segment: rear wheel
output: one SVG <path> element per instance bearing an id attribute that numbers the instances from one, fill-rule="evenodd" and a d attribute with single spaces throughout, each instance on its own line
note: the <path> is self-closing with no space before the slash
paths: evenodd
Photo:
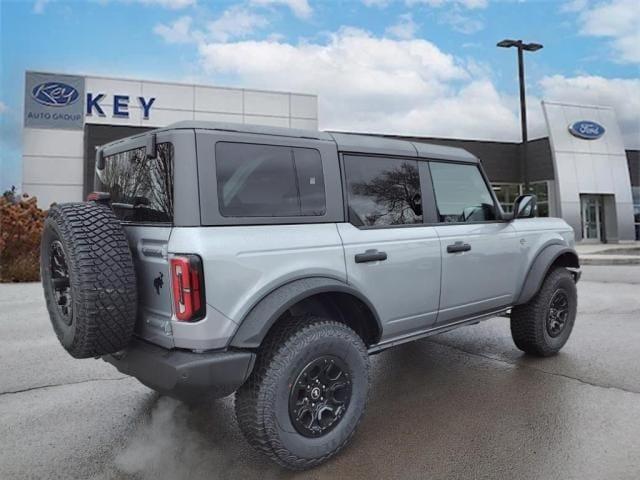
<path id="1" fill-rule="evenodd" d="M 355 432 L 366 406 L 369 382 L 369 361 L 366 348 L 361 338 L 344 324 L 312 316 L 292 318 L 271 333 L 264 343 L 251 376 L 236 394 L 236 414 L 241 431 L 252 446 L 282 466 L 296 470 L 311 468 L 331 458 L 345 446 Z"/>
<path id="2" fill-rule="evenodd" d="M 551 271 L 544 280 L 539 292 L 527 303 L 513 308 L 511 314 L 511 331 L 513 339 L 517 347 L 527 353 L 543 357 L 556 354 L 566 343 L 572 331 L 577 311 L 577 292 L 575 283 L 571 273 L 564 268 L 558 268 Z"/>

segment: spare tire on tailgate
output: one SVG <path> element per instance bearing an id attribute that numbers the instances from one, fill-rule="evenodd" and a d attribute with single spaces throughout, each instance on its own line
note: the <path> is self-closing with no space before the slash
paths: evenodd
<path id="1" fill-rule="evenodd" d="M 59 204 L 52 206 L 45 221 L 41 245 L 40 268 L 46 303 L 53 327 L 62 345 L 73 357 L 80 358 L 96 357 L 122 350 L 131 340 L 136 320 L 137 296 L 135 272 L 131 253 L 123 230 L 118 219 L 107 205 L 95 202 Z"/>

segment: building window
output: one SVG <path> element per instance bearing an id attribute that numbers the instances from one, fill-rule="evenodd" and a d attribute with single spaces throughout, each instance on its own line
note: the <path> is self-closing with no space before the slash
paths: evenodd
<path id="1" fill-rule="evenodd" d="M 356 226 L 384 226 L 422 223 L 422 204 L 418 161 L 373 157 L 347 156 L 345 160 L 345 175 L 347 183 L 349 222 Z"/>
<path id="2" fill-rule="evenodd" d="M 221 142 L 216 143 L 216 164 L 219 204 L 221 215 L 228 217 L 276 217 L 299 216 L 320 216 L 325 214 L 325 193 L 321 158 L 319 152 L 313 149 Z"/>
<path id="3" fill-rule="evenodd" d="M 549 217 L 549 204 L 548 185 L 548 181 L 542 181 L 538 182 L 530 182 L 530 192 L 537 196 L 538 216 L 541 217 Z"/>
<path id="4" fill-rule="evenodd" d="M 503 209 L 507 213 L 512 213 L 514 203 L 518 196 L 524 194 L 524 185 L 520 183 L 492 183 L 492 187 Z M 550 211 L 549 206 L 548 181 L 530 182 L 530 193 L 536 195 L 538 208 L 538 217 L 548 217 Z"/>
<path id="5" fill-rule="evenodd" d="M 634 216 L 635 232 L 635 236 L 636 240 L 640 240 L 640 186 L 632 186 L 632 192 L 634 208 Z"/>
<path id="6" fill-rule="evenodd" d="M 513 209 L 513 205 L 517 197 L 521 195 L 522 185 L 511 183 L 493 183 L 492 187 L 498 200 L 501 205 L 504 212 L 508 213 L 512 213 Z"/>

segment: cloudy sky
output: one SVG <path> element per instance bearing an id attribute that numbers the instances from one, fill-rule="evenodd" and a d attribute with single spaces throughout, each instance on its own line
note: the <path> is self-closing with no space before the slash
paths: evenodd
<path id="1" fill-rule="evenodd" d="M 1 44 L 0 135 L 0 189 L 20 181 L 20 167 L 24 72 L 28 69 L 283 90 L 319 94 L 320 128 L 371 132 L 502 140 L 519 140 L 518 99 L 515 50 L 497 49 L 495 43 L 504 38 L 519 38 L 544 44 L 544 49 L 526 57 L 530 136 L 543 136 L 545 130 L 539 100 L 544 99 L 614 106 L 628 147 L 640 149 L 640 8 L 637 0 L 323 0 L 248 0 L 222 1 L 188 0 L 7 0 L 0 0 Z"/>

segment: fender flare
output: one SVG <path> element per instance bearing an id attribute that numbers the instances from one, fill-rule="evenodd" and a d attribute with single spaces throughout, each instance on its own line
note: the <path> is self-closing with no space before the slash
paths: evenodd
<path id="1" fill-rule="evenodd" d="M 371 303 L 362 293 L 345 283 L 328 277 L 310 277 L 293 281 L 277 288 L 266 295 L 252 307 L 239 324 L 240 326 L 232 338 L 229 346 L 237 348 L 258 348 L 270 329 L 276 321 L 286 310 L 300 301 L 320 293 L 346 293 L 355 297 L 364 303 L 372 313 L 377 325 L 378 331 L 382 333 L 382 327 L 379 316 Z"/>
<path id="2" fill-rule="evenodd" d="M 579 268 L 579 260 L 576 251 L 572 248 L 564 245 L 552 244 L 541 250 L 532 263 L 516 301 L 515 300 L 514 305 L 518 305 L 526 303 L 538 292 L 541 287 L 543 281 L 554 262 L 561 256 L 566 255 L 569 260 L 567 266 L 573 268 Z"/>

